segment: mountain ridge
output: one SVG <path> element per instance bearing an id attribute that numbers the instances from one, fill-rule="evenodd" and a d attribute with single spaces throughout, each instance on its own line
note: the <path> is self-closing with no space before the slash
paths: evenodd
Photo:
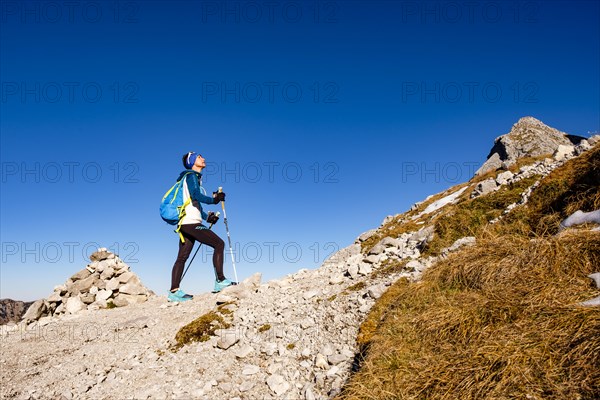
<path id="1" fill-rule="evenodd" d="M 20 321 L 22 317 L 28 309 L 34 302 L 26 302 L 17 300 L 7 299 L 0 299 L 0 325 L 2 325 L 11 322 L 16 322 Z"/>
<path id="2" fill-rule="evenodd" d="M 291 398 L 310 399 L 346 396 L 353 387 L 354 370 L 367 364 L 368 351 L 364 346 L 382 334 L 377 330 L 390 312 L 385 306 L 399 285 L 417 289 L 424 274 L 435 266 L 477 247 L 488 226 L 513 218 L 526 218 L 518 212 L 532 201 L 536 208 L 539 197 L 534 196 L 542 181 L 584 155 L 592 154 L 597 158 L 597 137 L 581 141 L 571 149 L 556 148 L 550 158 L 542 158 L 520 165 L 515 162 L 429 197 L 404 213 L 386 217 L 379 227 L 361 234 L 354 243 L 336 253 L 315 270 L 302 269 L 281 279 L 262 283 L 259 273 L 217 295 L 204 294 L 180 305 L 168 303 L 165 296 L 150 295 L 146 302 L 113 309 L 85 310 L 18 324 L 0 330 L 6 350 L 0 357 L 3 374 L 1 383 L 8 397 L 118 398 L 125 392 L 136 398 Z M 559 215 L 543 222 L 539 229 L 558 228 Z M 74 376 L 74 380 L 65 380 L 63 376 Z M 59 362 L 62 369 L 53 368 Z"/>

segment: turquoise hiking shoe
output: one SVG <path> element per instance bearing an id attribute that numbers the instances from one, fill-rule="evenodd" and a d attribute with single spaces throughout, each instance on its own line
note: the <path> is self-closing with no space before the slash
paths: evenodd
<path id="1" fill-rule="evenodd" d="M 182 290 L 179 289 L 175 292 L 169 292 L 168 299 L 169 301 L 174 302 L 182 302 L 193 299 L 193 296 L 189 295 L 182 291 Z"/>
<path id="2" fill-rule="evenodd" d="M 235 282 L 233 282 L 227 279 L 225 279 L 221 281 L 216 280 L 215 283 L 213 293 L 215 293 L 219 292 L 223 289 L 229 286 L 238 284 Z"/>

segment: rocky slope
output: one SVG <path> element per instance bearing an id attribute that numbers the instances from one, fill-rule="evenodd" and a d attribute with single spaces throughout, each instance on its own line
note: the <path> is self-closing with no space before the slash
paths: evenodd
<path id="1" fill-rule="evenodd" d="M 208 294 L 197 296 L 192 301 L 177 305 L 169 304 L 164 296 L 152 296 L 144 303 L 122 308 L 90 310 L 44 319 L 29 325 L 21 324 L 3 330 L 1 365 L 3 395 L 7 398 L 191 398 L 324 398 L 338 392 L 349 375 L 355 353 L 354 342 L 360 321 L 388 285 L 399 277 L 417 275 L 418 269 L 367 280 L 374 268 L 360 252 L 360 245 L 356 243 L 338 253 L 319 269 L 312 271 L 302 270 L 281 280 L 260 284 L 260 275 L 255 275 L 241 284 L 218 295 Z M 172 351 L 175 335 L 183 325 L 214 309 L 216 303 L 231 303 L 232 327 L 219 331 L 208 341 L 188 344 L 176 352 Z M 390 244 L 389 253 L 397 257 L 415 258 L 419 253 L 408 242 L 408 237 Z"/>
<path id="2" fill-rule="evenodd" d="M 417 281 L 422 272 L 450 253 L 475 242 L 474 237 L 463 237 L 441 250 L 438 256 L 422 256 L 421 249 L 434 236 L 431 227 L 415 224 L 414 230 L 390 235 L 389 228 L 403 220 L 417 220 L 424 215 L 434 215 L 463 195 L 478 197 L 515 183 L 527 182 L 517 201 L 506 208 L 506 212 L 527 200 L 536 182 L 528 182 L 546 175 L 571 158 L 586 151 L 591 145 L 583 141 L 569 152 L 554 150 L 554 157 L 537 161 L 513 171 L 504 171 L 477 184 L 472 191 L 465 186 L 452 189 L 413 207 L 413 213 L 387 217 L 380 227 L 360 235 L 356 242 L 332 256 L 317 270 L 301 270 L 282 279 L 261 283 L 259 274 L 253 275 L 237 286 L 228 288 L 218 295 L 206 293 L 180 305 L 168 303 L 166 297 L 146 293 L 147 301 L 118 308 L 91 307 L 97 300 L 80 309 L 2 327 L 0 359 L 2 398 L 43 399 L 48 398 L 77 399 L 157 399 L 174 398 L 213 399 L 322 399 L 337 395 L 348 379 L 359 355 L 356 341 L 360 324 L 389 286 L 401 278 Z M 180 329 L 185 326 L 198 341 L 178 342 Z M 208 329 L 218 320 L 222 321 L 218 330 Z M 120 286 L 111 294 L 116 299 L 121 293 Z M 92 284 L 88 291 L 74 296 L 87 296 L 92 290 Z M 203 325 L 201 317 L 213 317 Z M 62 296 L 63 288 L 54 291 Z"/>

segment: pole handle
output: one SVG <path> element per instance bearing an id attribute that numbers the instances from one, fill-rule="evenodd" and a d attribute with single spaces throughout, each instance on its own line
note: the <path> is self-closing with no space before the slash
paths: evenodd
<path id="1" fill-rule="evenodd" d="M 217 212 L 215 213 L 216 217 L 219 217 L 221 213 L 219 212 Z M 210 230 L 214 224 L 215 223 L 211 223 L 209 227 Z"/>
<path id="2" fill-rule="evenodd" d="M 225 206 L 224 201 L 221 201 L 221 204 L 223 212 L 225 212 Z M 223 192 L 223 188 L 221 187 L 219 187 L 218 190 L 219 193 L 222 193 Z"/>

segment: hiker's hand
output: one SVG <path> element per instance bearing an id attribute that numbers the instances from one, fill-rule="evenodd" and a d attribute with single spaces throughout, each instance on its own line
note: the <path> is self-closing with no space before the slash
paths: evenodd
<path id="1" fill-rule="evenodd" d="M 214 204 L 217 204 L 222 201 L 225 201 L 225 196 L 226 196 L 224 192 L 213 192 Z"/>
<path id="2" fill-rule="evenodd" d="M 207 222 L 211 224 L 216 224 L 219 219 L 219 217 L 213 212 L 209 212 L 207 218 Z"/>

